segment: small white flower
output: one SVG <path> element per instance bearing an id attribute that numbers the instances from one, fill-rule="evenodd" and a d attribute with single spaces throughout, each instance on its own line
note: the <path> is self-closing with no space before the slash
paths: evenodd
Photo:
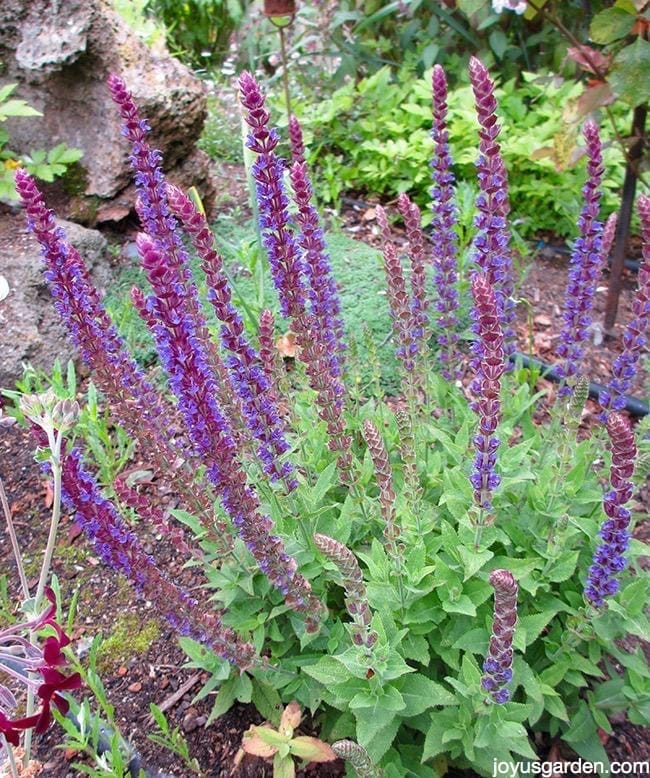
<path id="1" fill-rule="evenodd" d="M 497 13 L 501 13 L 505 10 L 509 10 L 521 15 L 526 11 L 527 5 L 526 0 L 492 0 L 492 8 Z"/>

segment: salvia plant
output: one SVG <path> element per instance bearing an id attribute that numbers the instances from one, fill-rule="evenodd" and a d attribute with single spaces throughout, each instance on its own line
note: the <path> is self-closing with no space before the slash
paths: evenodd
<path id="1" fill-rule="evenodd" d="M 582 360 L 595 291 L 606 250 L 598 210 L 602 165 L 598 127 L 590 120 L 584 127 L 588 180 L 569 272 L 561 352 L 563 384 L 547 426 L 535 424 L 534 413 L 544 393 L 515 359 L 513 262 L 508 229 L 508 180 L 500 152 L 498 112 L 493 81 L 476 58 L 469 65 L 478 119 L 476 234 L 472 245 L 469 278 L 460 279 L 452 166 L 446 131 L 447 91 L 443 70 L 433 70 L 432 242 L 423 238 L 419 211 L 405 195 L 397 202 L 408 240 L 403 252 L 392 237 L 388 213 L 378 212 L 402 393 L 391 402 L 348 394 L 345 376 L 354 374 L 354 349 L 348 349 L 322 227 L 314 205 L 299 124 L 291 120 L 292 164 L 278 158 L 278 137 L 257 81 L 247 72 L 240 79 L 261 233 L 283 321 L 264 311 L 253 332 L 233 304 L 228 278 L 204 215 L 184 192 L 166 183 L 160 154 L 149 143 L 149 127 L 119 76 L 108 79 L 134 169 L 142 231 L 136 241 L 149 290 L 133 290 L 132 301 L 155 340 L 167 387 L 155 386 L 131 355 L 96 292 L 83 260 L 66 239 L 29 174 L 19 169 L 15 178 L 30 228 L 43 249 L 45 275 L 59 313 L 108 404 L 113 420 L 130 435 L 159 486 L 178 495 L 178 507 L 165 514 L 153 495 L 117 479 L 105 492 L 84 460 L 83 439 L 60 447 L 62 495 L 101 560 L 121 572 L 175 629 L 191 663 L 211 675 L 198 698 L 218 689 L 210 722 L 237 701 L 254 703 L 269 723 L 249 736 L 243 747 L 285 761 L 308 754 L 281 711 L 308 709 L 320 723 L 320 736 L 361 775 L 440 776 L 452 764 L 492 775 L 494 759 L 536 760 L 532 732 L 563 737 L 583 758 L 607 760 L 597 731 L 611 732 L 608 715 L 623 710 L 634 724 L 647 721 L 648 668 L 639 649 L 616 641 L 625 634 L 647 638 L 646 581 L 636 560 L 644 548 L 632 536 L 636 453 L 648 440 L 636 435 L 619 404 L 638 368 L 648 314 L 650 199 L 638 198 L 644 245 L 636 304 L 598 421 L 589 436 L 577 435 L 585 404 L 588 368 Z M 203 580 L 190 594 L 160 568 L 111 495 L 168 541 Z M 279 330 L 296 335 L 296 370 L 287 376 L 273 346 Z M 472 332 L 458 332 L 459 281 L 472 296 Z M 204 305 L 211 306 L 219 323 L 216 339 L 208 326 Z M 198 279 L 189 271 L 190 252 L 201 259 Z M 436 343 L 430 335 L 437 320 L 443 333 Z M 196 291 L 207 282 L 207 301 Z"/>

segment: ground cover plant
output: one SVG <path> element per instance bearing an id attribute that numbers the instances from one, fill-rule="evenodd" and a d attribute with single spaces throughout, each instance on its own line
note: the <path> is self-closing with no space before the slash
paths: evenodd
<path id="1" fill-rule="evenodd" d="M 106 399 L 161 488 L 176 491 L 182 506 L 166 516 L 152 497 L 116 476 L 104 493 L 84 459 L 82 435 L 64 434 L 47 414 L 26 410 L 66 501 L 102 560 L 122 572 L 176 630 L 191 663 L 208 671 L 209 679 L 198 697 L 217 690 L 212 720 L 237 701 L 252 701 L 269 722 L 253 729 L 241 746 L 273 761 L 278 775 L 293 775 L 295 759 L 331 758 L 324 744 L 294 734 L 301 708 L 318 713 L 321 739 L 362 775 L 443 775 L 449 764 L 491 775 L 495 761 L 537 758 L 530 739 L 531 731 L 562 736 L 583 758 L 607 761 L 597 730 L 609 731 L 608 713 L 624 710 L 635 724 L 647 721 L 648 669 L 639 648 L 628 650 L 615 641 L 626 634 L 647 639 L 646 580 L 638 561 L 645 548 L 630 537 L 637 448 L 647 450 L 646 424 L 639 425 L 638 443 L 627 417 L 619 413 L 644 347 L 650 297 L 650 198 L 639 197 L 644 253 L 634 318 L 628 327 L 606 396 L 602 395 L 602 424 L 587 439 L 576 438 L 586 394 L 582 349 L 598 278 L 612 240 L 612 223 L 598 221 L 603 165 L 599 132 L 592 120 L 584 128 L 587 178 L 572 257 L 559 368 L 565 377 L 549 425 L 537 426 L 535 377 L 508 358 L 513 355 L 514 282 L 508 232 L 508 185 L 498 137 L 494 84 L 478 59 L 469 67 L 479 129 L 476 230 L 469 279 L 473 314 L 472 349 L 467 365 L 458 318 L 458 239 L 447 128 L 447 88 L 443 70 L 433 73 L 432 227 L 435 237 L 432 257 L 426 255 L 419 208 L 404 194 L 397 203 L 408 237 L 407 262 L 396 252 L 386 212 L 378 211 L 393 335 L 401 376 L 398 400 L 346 392 L 345 377 L 352 372 L 338 291 L 313 203 L 299 124 L 292 121 L 289 189 L 276 151 L 279 139 L 256 80 L 247 72 L 240 77 L 262 234 L 279 300 L 280 313 L 297 339 L 297 369 L 286 375 L 274 347 L 276 330 L 270 311 L 260 313 L 257 336 L 253 341 L 232 301 L 232 291 L 202 210 L 185 193 L 165 182 L 160 156 L 147 142 L 148 129 L 124 83 L 114 75 L 109 83 L 130 143 L 143 229 L 137 243 L 150 292 L 133 289 L 132 302 L 151 331 L 168 387 L 155 387 L 133 359 L 103 306 L 78 253 L 65 240 L 28 172 L 18 170 L 16 183 L 35 237 L 42 243 L 47 277 L 58 310 Z M 118 510 L 127 507 L 174 543 L 180 556 L 204 575 L 205 593 L 191 594 L 169 580 Z M 218 342 L 210 338 L 183 236 L 199 257 L 209 300 L 221 326 Z M 11 742 L 34 722 L 3 716 L 0 726 Z M 44 417 L 50 418 L 51 440 L 42 434 Z"/>

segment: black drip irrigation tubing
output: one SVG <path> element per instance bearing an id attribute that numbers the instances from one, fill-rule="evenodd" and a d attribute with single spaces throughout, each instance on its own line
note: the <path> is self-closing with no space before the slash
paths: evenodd
<path id="1" fill-rule="evenodd" d="M 520 362 L 524 367 L 529 368 L 533 367 L 539 370 L 542 377 L 546 378 L 558 383 L 564 379 L 557 372 L 555 367 L 542 361 L 521 353 L 516 352 L 509 357 L 511 362 Z M 623 395 L 625 402 L 624 410 L 636 417 L 642 417 L 650 413 L 650 406 L 640 398 L 628 395 Z M 601 393 L 606 391 L 606 387 L 597 383 L 589 382 L 589 397 L 594 400 L 598 401 Z"/>

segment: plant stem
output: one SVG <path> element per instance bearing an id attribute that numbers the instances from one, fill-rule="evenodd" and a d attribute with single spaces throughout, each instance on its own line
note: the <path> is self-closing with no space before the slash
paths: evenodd
<path id="1" fill-rule="evenodd" d="M 281 55 L 283 66 L 283 81 L 287 114 L 288 122 L 292 115 L 288 76 L 288 64 L 283 26 L 279 26 L 279 31 Z"/>
<path id="2" fill-rule="evenodd" d="M 0 735 L 2 744 L 4 749 L 7 754 L 8 761 L 12 778 L 19 778 L 15 757 L 13 751 L 13 747 L 9 744 L 4 735 Z"/>
<path id="3" fill-rule="evenodd" d="M 29 599 L 30 594 L 19 546 L 13 523 L 11 512 L 4 486 L 0 477 L 0 500 L 5 516 L 7 525 L 7 529 L 10 539 L 14 556 L 18 570 L 19 577 L 24 599 Z"/>
<path id="4" fill-rule="evenodd" d="M 56 541 L 56 537 L 61 513 L 61 451 L 63 440 L 63 431 L 57 435 L 53 429 L 47 429 L 48 442 L 50 449 L 50 462 L 54 486 L 52 513 L 49 533 L 33 606 L 34 615 L 38 614 L 49 574 Z M 23 764 L 25 769 L 29 763 L 31 754 L 32 730 L 29 729 L 25 731 Z M 26 713 L 27 718 L 34 714 L 34 691 L 30 685 L 27 692 Z M 30 643 L 35 644 L 36 636 L 33 631 L 29 637 Z"/>

